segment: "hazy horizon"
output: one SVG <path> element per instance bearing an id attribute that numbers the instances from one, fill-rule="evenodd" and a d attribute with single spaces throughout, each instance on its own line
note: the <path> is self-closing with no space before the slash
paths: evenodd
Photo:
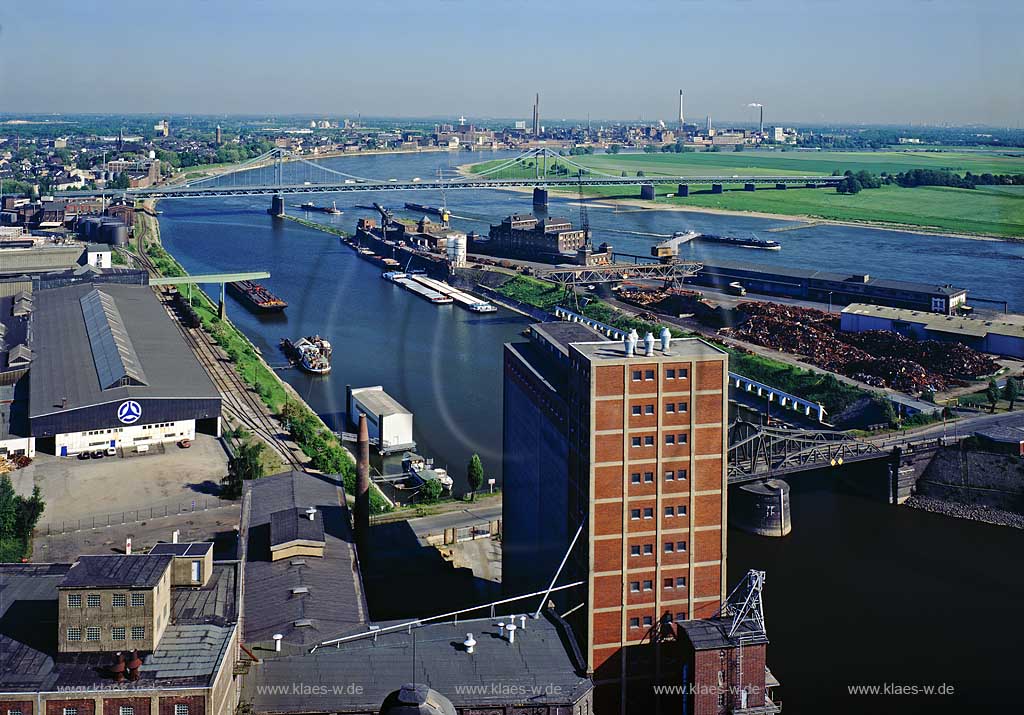
<path id="1" fill-rule="evenodd" d="M 184 1 L 153 6 L 117 0 L 94 7 L 57 0 L 0 6 L 0 110 L 5 114 L 144 114 L 410 118 L 529 119 L 535 92 L 541 94 L 541 120 L 676 121 L 679 88 L 684 89 L 687 121 L 755 122 L 757 109 L 745 105 L 764 103 L 766 124 L 833 124 L 1021 127 L 1024 112 L 1024 56 L 1016 33 L 1024 23 L 1024 4 L 998 0 L 931 2 L 866 0 L 856 5 L 806 0 L 770 3 L 706 0 L 544 3 L 538 0 L 481 4 L 466 0 L 396 1 L 376 6 L 314 0 L 290 7 L 278 2 Z"/>

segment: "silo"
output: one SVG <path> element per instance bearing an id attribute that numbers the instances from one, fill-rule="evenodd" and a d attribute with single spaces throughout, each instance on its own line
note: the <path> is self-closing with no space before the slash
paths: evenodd
<path id="1" fill-rule="evenodd" d="M 467 262 L 467 239 L 465 234 L 457 233 L 447 235 L 447 252 L 449 261 L 454 268 L 461 268 L 466 266 Z"/>

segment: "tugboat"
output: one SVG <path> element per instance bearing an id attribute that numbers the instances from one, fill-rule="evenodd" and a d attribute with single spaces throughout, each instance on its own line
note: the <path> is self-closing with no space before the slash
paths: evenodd
<path id="1" fill-rule="evenodd" d="M 318 335 L 302 337 L 294 342 L 288 339 L 282 340 L 282 348 L 289 358 L 298 363 L 303 370 L 312 374 L 325 375 L 331 371 L 331 365 L 332 347 L 330 342 Z"/>

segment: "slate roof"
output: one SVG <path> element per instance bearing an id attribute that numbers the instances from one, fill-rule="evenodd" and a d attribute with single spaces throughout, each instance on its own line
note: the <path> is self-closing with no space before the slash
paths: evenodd
<path id="1" fill-rule="evenodd" d="M 186 344 L 149 287 L 106 283 L 98 288 L 104 294 L 112 298 L 148 384 L 103 389 L 98 377 L 80 300 L 96 288 L 89 283 L 36 291 L 32 321 L 33 347 L 37 354 L 32 366 L 30 385 L 31 418 L 75 408 L 121 401 L 128 398 L 219 399 L 219 394 L 207 374 Z M 68 405 L 62 410 L 61 405 L 65 397 Z"/>
<path id="2" fill-rule="evenodd" d="M 308 519 L 306 508 L 298 507 L 285 509 L 272 513 L 270 517 L 270 526 L 271 546 L 274 547 L 296 541 L 305 541 L 324 542 L 324 527 L 322 515 L 316 511 L 312 520 Z"/>
<path id="3" fill-rule="evenodd" d="M 193 556 L 205 556 L 213 547 L 212 542 L 192 542 L 190 543 L 158 543 L 149 552 L 150 555 L 161 554 L 170 554 L 178 557 Z"/>
<path id="4" fill-rule="evenodd" d="M 255 712 L 294 713 L 341 713 L 376 711 L 387 695 L 409 681 L 423 684 L 447 697 L 457 708 L 496 707 L 512 703 L 527 706 L 574 704 L 592 688 L 592 682 L 580 673 L 567 640 L 571 637 L 565 625 L 547 615 L 537 620 L 527 619 L 526 629 L 517 631 L 514 645 L 500 637 L 497 624 L 501 618 L 430 624 L 414 628 L 411 634 L 405 629 L 345 643 L 339 648 L 325 647 L 311 653 L 266 658 L 254 672 L 259 692 L 254 687 L 253 702 Z M 324 695 L 295 694 L 290 692 L 266 692 L 274 686 L 295 683 L 323 687 Z M 332 686 L 339 683 L 354 684 L 359 694 L 332 695 Z M 474 654 L 468 654 L 462 644 L 470 631 L 477 642 Z"/>
<path id="5" fill-rule="evenodd" d="M 0 564 L 0 692 L 37 692 L 69 687 L 97 690 L 114 685 L 108 669 L 113 659 L 110 653 L 57 654 L 58 589 L 79 566 L 68 564 Z M 237 564 L 217 563 L 208 586 L 202 589 L 174 588 L 171 593 L 174 622 L 166 628 L 155 652 L 141 654 L 144 662 L 139 681 L 119 684 L 117 688 L 127 691 L 182 687 L 209 687 L 220 663 L 225 658 L 236 624 L 236 600 Z M 129 557 L 83 557 L 79 560 L 132 558 L 144 561 L 169 563 L 171 556 L 151 557 L 138 555 Z"/>
<path id="6" fill-rule="evenodd" d="M 119 555 L 80 556 L 60 584 L 60 588 L 151 588 L 155 587 L 172 562 L 173 557 L 169 555 Z"/>
<path id="7" fill-rule="evenodd" d="M 715 617 L 715 618 L 682 621 L 678 624 L 697 651 L 739 646 L 741 637 L 743 646 L 768 642 L 767 636 L 750 623 L 743 623 L 734 637 L 730 638 L 728 634 L 732 624 L 732 618 Z"/>
<path id="8" fill-rule="evenodd" d="M 311 645 L 365 623 L 367 610 L 356 558 L 354 540 L 342 485 L 328 477 L 292 471 L 246 482 L 243 500 L 240 543 L 245 579 L 243 598 L 244 620 L 244 640 L 251 643 L 270 642 L 274 634 L 281 633 L 288 644 Z M 316 507 L 324 529 L 324 555 L 270 561 L 271 515 L 285 509 L 304 509 L 310 506 Z M 304 587 L 307 593 L 293 593 L 293 589 Z M 295 625 L 308 620 L 310 625 Z"/>

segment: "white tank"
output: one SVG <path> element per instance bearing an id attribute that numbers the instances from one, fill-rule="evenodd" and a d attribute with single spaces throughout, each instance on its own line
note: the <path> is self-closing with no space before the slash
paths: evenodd
<path id="1" fill-rule="evenodd" d="M 453 233 L 447 235 L 447 254 L 449 262 L 456 268 L 465 267 L 467 263 L 467 238 L 465 234 L 459 233 Z"/>

